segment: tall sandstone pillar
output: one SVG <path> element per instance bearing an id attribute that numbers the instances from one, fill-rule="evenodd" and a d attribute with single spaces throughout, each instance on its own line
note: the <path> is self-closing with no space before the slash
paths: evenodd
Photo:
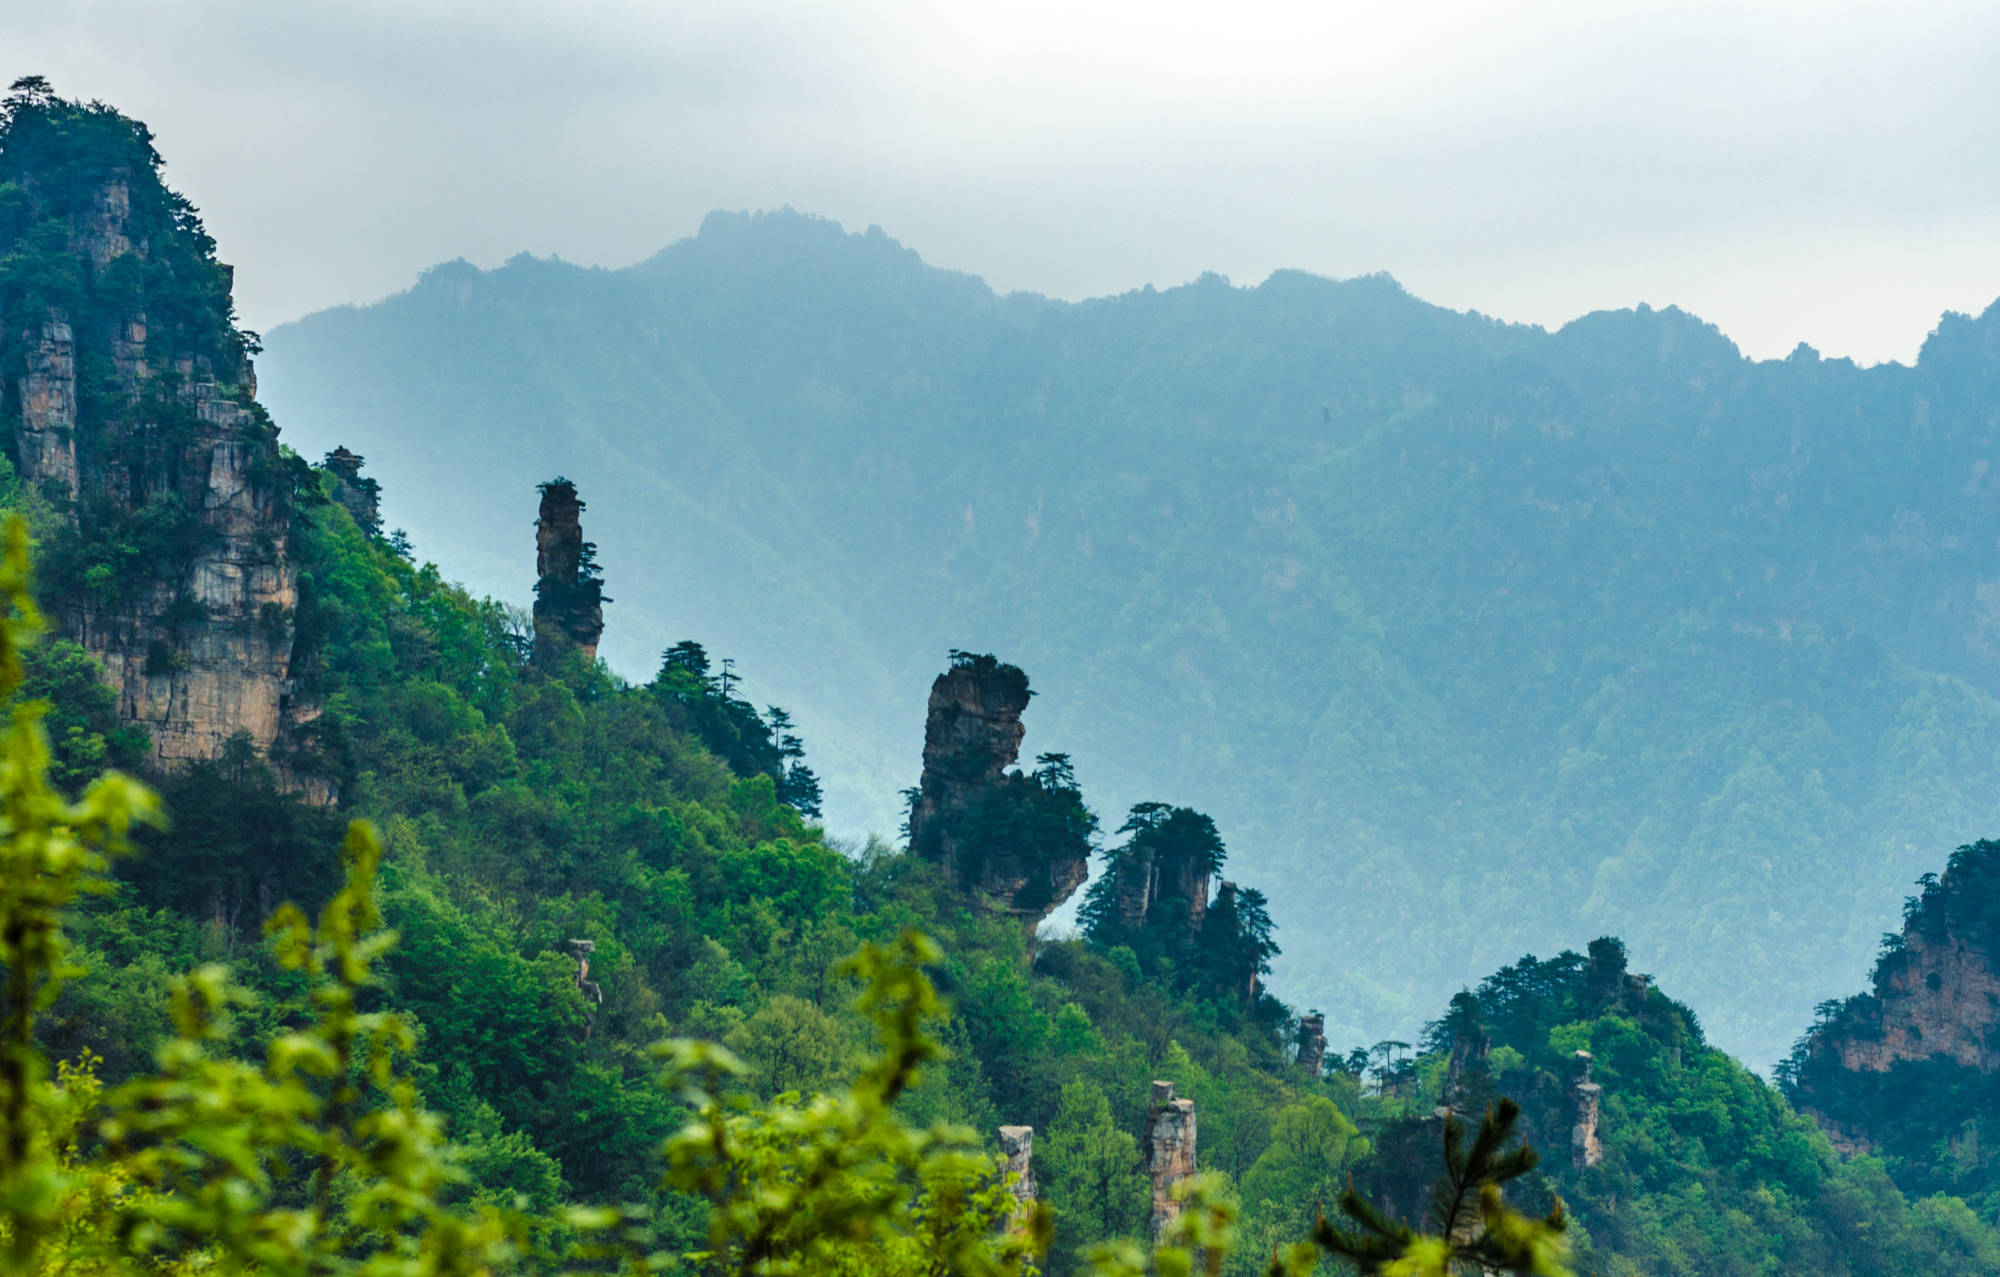
<path id="1" fill-rule="evenodd" d="M 1017 1230 L 1024 1228 L 1038 1196 L 1038 1188 L 1034 1175 L 1032 1158 L 1034 1127 L 1021 1125 L 1007 1125 L 998 1128 L 998 1145 L 1004 1160 L 1002 1178 L 1014 1177 L 1012 1192 L 1018 1204 L 1009 1226 Z"/>
<path id="2" fill-rule="evenodd" d="M 594 545 L 583 538 L 579 517 L 585 505 L 572 482 L 559 478 L 541 485 L 541 503 L 536 525 L 537 581 L 534 608 L 534 663 L 547 668 L 572 649 L 587 663 L 594 660 L 604 627 L 602 605 L 606 601 L 594 562 Z"/>
<path id="3" fill-rule="evenodd" d="M 1328 1044 L 1324 1029 L 1324 1015 L 1318 1012 L 1311 1012 L 1301 1018 L 1297 1040 L 1296 1061 L 1314 1079 L 1320 1078 L 1323 1072 L 1325 1055 Z"/>
<path id="4" fill-rule="evenodd" d="M 1194 1100 L 1176 1097 L 1172 1081 L 1157 1080 L 1152 1083 L 1152 1098 L 1145 1143 L 1146 1166 L 1151 1182 L 1151 1233 L 1156 1240 L 1181 1213 L 1182 1205 L 1174 1196 L 1174 1187 L 1196 1172 L 1196 1125 Z"/>
<path id="5" fill-rule="evenodd" d="M 951 667 L 934 681 L 928 704 L 921 778 L 910 814 L 910 851 L 941 866 L 947 878 L 985 912 L 1014 915 L 1036 924 L 1069 898 L 1088 878 L 1089 841 L 1081 836 L 1065 846 L 1026 846 L 1010 838 L 1032 823 L 1009 818 L 1027 804 L 1045 800 L 1048 794 L 1015 767 L 1025 730 L 1020 718 L 1031 696 L 1027 676 L 1017 667 L 989 656 L 954 653 Z"/>

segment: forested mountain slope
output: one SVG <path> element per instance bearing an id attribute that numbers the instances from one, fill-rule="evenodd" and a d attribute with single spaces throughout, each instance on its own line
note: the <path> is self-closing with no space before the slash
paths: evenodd
<path id="1" fill-rule="evenodd" d="M 867 1254 L 867 1273 L 939 1272 L 938 1227 L 977 1251 L 1016 1206 L 991 1190 L 995 1126 L 1032 1126 L 1051 1274 L 1081 1272 L 1095 1243 L 1147 1236 L 1190 1184 L 1241 1232 L 1227 1272 L 1254 1273 L 1354 1177 L 1405 1217 L 1438 1167 L 1439 1109 L 1518 1094 L 1549 1160 L 1516 1185 L 1538 1208 L 1566 1196 L 1580 1270 L 1610 1273 L 1804 1272 L 1879 1277 L 1992 1272 L 2000 1238 L 1958 1198 L 1902 1193 L 1876 1161 L 1844 1159 L 1772 1089 L 1708 1043 L 1693 1014 L 1629 971 L 1617 940 L 1513 963 L 1453 999 L 1413 1057 L 1401 1042 L 1327 1058 L 1325 1037 L 1262 986 L 1281 941 L 1266 904 L 1289 885 L 1229 855 L 1236 830 L 1160 789 L 1117 825 L 1065 754 L 1036 747 L 1064 700 L 995 655 L 955 650 L 898 736 L 921 761 L 908 848 L 833 843 L 812 817 L 818 788 L 784 712 L 751 705 L 717 653 L 686 639 L 629 681 L 591 658 L 610 618 L 591 534 L 617 502 L 561 476 L 487 495 L 534 566 L 532 613 L 467 592 L 383 531 L 377 483 L 345 449 L 315 467 L 285 446 L 258 401 L 224 266 L 139 125 L 23 80 L 0 105 L 0 514 L 0 684 L 8 704 L 3 920 L 10 1033 L 0 1231 L 24 1271 L 425 1271 L 429 1258 L 547 1272 L 589 1260 L 577 1243 L 610 1227 L 664 1268 L 828 1253 Z M 1341 918 L 1422 915 L 1412 943 L 1490 929 L 1522 891 L 1471 906 L 1429 886 L 1407 899 L 1372 890 L 1342 900 Z M 709 1200 L 790 1219 L 802 1184 L 841 1226 L 788 1237 L 782 1257 Z M 111 762 L 138 770 L 158 791 L 160 818 L 114 866 L 90 849 L 117 842 L 109 810 L 150 811 L 144 786 L 117 778 L 66 804 Z M 725 1111 L 660 1083 L 660 1043 L 715 1085 L 737 1060 L 727 1139 L 688 1119 Z M 1086 890 L 1080 936 L 1035 941 L 1034 925 L 1079 887 L 1094 850 L 1111 870 Z M 883 1154 L 890 1127 L 958 1167 L 948 1187 Z M 232 706 L 270 709 L 235 729 L 189 688 L 234 689 Z M 840 1126 L 880 1037 L 870 1119 Z M 56 629 L 19 658 L 32 631 L 28 531 L 40 563 L 31 585 Z M 845 958 L 872 941 L 873 1012 Z M 855 1228 L 852 1195 L 874 1202 L 884 1233 Z M 663 1139 L 683 1156 L 678 1179 L 659 1179 Z M 994 1209 L 958 1214 L 970 1184 Z M 245 581 L 273 595 L 243 609 Z"/>
<path id="2" fill-rule="evenodd" d="M 1047 698 L 1037 720 L 1111 809 L 1170 794 L 1216 815 L 1251 876 L 1285 883 L 1272 908 L 1290 938 L 1274 979 L 1285 995 L 1326 1006 L 1336 1042 L 1408 1033 L 1430 1005 L 1525 949 L 1617 931 L 1640 963 L 1700 1006 L 1717 1041 L 1755 1061 L 1777 1060 L 1815 1002 L 1861 976 L 1900 891 L 1934 852 L 1991 823 L 2000 782 L 2000 477 L 1994 474 L 2000 314 L 1945 317 L 1915 367 L 1747 360 L 1715 329 L 1675 309 L 1598 313 L 1551 333 L 1424 305 L 1384 276 L 1337 282 L 1289 272 L 1244 289 L 1217 278 L 1074 305 L 993 293 L 975 278 L 932 269 L 887 237 L 781 213 L 711 216 L 697 236 L 620 272 L 521 258 L 489 273 L 455 262 L 379 305 L 322 313 L 269 334 L 265 394 L 308 452 L 349 443 L 388 484 L 388 518 L 482 589 L 519 591 L 519 512 L 485 498 L 564 471 L 588 491 L 615 603 L 605 650 L 619 669 L 643 674 L 670 641 L 696 633 L 739 659 L 752 691 L 794 709 L 825 776 L 832 827 L 893 832 L 918 760 L 907 735 L 928 673 L 948 646 L 1003 651 L 1033 670 Z M 1481 928 L 1427 927 L 1439 905 L 1495 904 Z"/>

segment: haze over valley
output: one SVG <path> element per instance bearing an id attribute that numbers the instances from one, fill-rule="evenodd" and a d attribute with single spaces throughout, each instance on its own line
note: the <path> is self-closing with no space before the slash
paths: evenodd
<path id="1" fill-rule="evenodd" d="M 1436 1000 L 1518 953 L 1620 933 L 1640 966 L 1695 1001 L 1715 1039 L 1754 1062 L 1776 1061 L 1829 988 L 1860 979 L 1906 885 L 1991 812 L 2000 772 L 2000 583 L 1989 393 L 2000 317 L 1944 316 L 1914 367 L 1829 361 L 1803 345 L 1788 360 L 1750 361 L 1715 327 L 1673 308 L 1595 313 L 1552 332 L 1428 306 L 1384 275 L 1339 282 L 1290 271 L 1245 288 L 1216 277 L 1076 304 L 992 291 L 975 277 L 931 268 L 887 235 L 789 212 L 711 215 L 699 234 L 621 272 L 524 257 L 490 273 L 450 262 L 381 304 L 326 312 L 267 333 L 261 392 L 304 452 L 351 446 L 385 484 L 388 518 L 478 587 L 520 599 L 528 578 L 520 513 L 485 498 L 560 471 L 581 485 L 613 599 L 604 650 L 628 677 L 648 677 L 666 645 L 692 636 L 733 657 L 751 695 L 795 712 L 826 782 L 832 829 L 896 838 L 929 671 L 949 647 L 997 651 L 1030 670 L 1041 693 L 1027 749 L 1071 751 L 1106 813 L 1173 792 L 1216 815 L 1247 875 L 1285 884 L 1272 903 L 1285 937 L 1275 987 L 1328 1012 L 1337 1041 L 1409 1035 Z M 1439 900 L 1498 909 L 1478 930 L 1404 940 Z"/>

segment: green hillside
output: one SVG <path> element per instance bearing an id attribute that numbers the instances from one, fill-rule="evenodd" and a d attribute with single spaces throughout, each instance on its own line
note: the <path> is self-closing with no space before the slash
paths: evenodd
<path id="1" fill-rule="evenodd" d="M 1715 1041 L 1763 1066 L 1779 1059 L 1816 1002 L 1861 978 L 1900 891 L 1932 852 L 1990 824 L 2000 776 L 2000 578 L 1993 399 L 2000 315 L 1945 317 L 1915 366 L 1858 367 L 1801 349 L 1785 362 L 1749 362 L 1715 329 L 1675 309 L 1592 314 L 1554 333 L 1430 307 L 1382 276 L 1341 282 L 1286 272 L 1248 289 L 1217 278 L 1078 304 L 994 294 L 974 278 L 931 269 L 888 237 L 788 213 L 711 216 L 698 236 L 619 272 L 522 257 L 493 272 L 450 263 L 378 305 L 322 313 L 269 334 L 264 394 L 303 451 L 352 446 L 388 486 L 387 519 L 481 590 L 522 597 L 526 539 L 520 511 L 487 499 L 562 471 L 587 490 L 611 594 L 605 650 L 621 673 L 643 678 L 669 642 L 694 634 L 736 657 L 753 697 L 789 706 L 813 744 L 832 829 L 894 835 L 929 674 L 947 647 L 1000 651 L 1034 672 L 1042 692 L 1027 749 L 1063 748 L 1108 811 L 1168 794 L 1214 814 L 1289 938 L 1273 984 L 1286 997 L 1327 1007 L 1336 1042 L 1407 1036 L 1438 1001 L 1524 950 L 1621 933 L 1639 964 L 1700 1006 Z M 1438 902 L 1486 926 L 1431 928 Z"/>
<path id="2" fill-rule="evenodd" d="M 0 467 L 0 972 L 0 1255 L 36 1277 L 423 1277 L 576 1271 L 966 1277 L 1228 1273 L 1352 1271 L 1356 1253 L 1423 1277 L 1479 1270 L 1644 1274 L 1902 1277 L 1993 1272 L 2000 1236 L 1971 1179 L 1899 1189 L 1882 1160 L 1846 1157 L 1604 939 L 1509 963 L 1451 999 L 1418 1040 L 1336 1052 L 1261 980 L 1328 931 L 1394 928 L 1411 965 L 1507 945 L 1548 880 L 1496 865 L 1476 900 L 1459 883 L 1350 875 L 1315 927 L 1286 925 L 1303 879 L 1173 789 L 1174 749 L 1127 817 L 1059 750 L 1013 769 L 1024 706 L 1038 747 L 1085 731 L 1074 670 L 1047 680 L 981 651 L 896 658 L 944 675 L 897 736 L 927 769 L 911 810 L 911 846 L 839 842 L 814 819 L 816 743 L 775 706 L 751 704 L 720 646 L 685 637 L 631 679 L 588 655 L 602 586 L 638 575 L 583 540 L 621 498 L 544 475 L 532 615 L 457 585 L 375 519 L 376 485 L 339 454 L 309 465 L 256 408 L 225 266 L 135 122 L 23 81 L 0 107 L 0 399 L 16 424 Z M 131 706 L 163 686 L 173 728 L 215 718 L 189 687 L 281 707 L 262 746 L 246 727 L 202 758 L 161 756 Z M 460 477 L 422 499 L 525 526 L 536 490 Z M 1093 853 L 1106 871 L 1084 894 L 1077 935 L 1036 938 L 1052 890 Z M 801 621 L 787 641 L 865 714 L 868 672 L 844 680 L 835 644 Z M 1032 1126 L 1036 1207 L 1001 1175 L 999 1126 Z M 1495 1114 L 1489 1137 L 1446 1159 L 1446 1111 Z M 1946 685 L 1876 654 L 1880 696 Z M 262 580 L 269 607 L 238 617 L 213 577 Z M 1375 1233 L 1330 1231 L 1318 1218 L 1335 1201 Z M 1428 1186 L 1448 1167 L 1446 1217 L 1424 1224 Z M 1541 1162 L 1513 1142 L 1511 1096 Z M 281 648 L 283 680 L 258 682 Z"/>

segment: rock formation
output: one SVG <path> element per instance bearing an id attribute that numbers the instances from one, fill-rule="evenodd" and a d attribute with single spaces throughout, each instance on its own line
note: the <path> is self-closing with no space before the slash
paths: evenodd
<path id="1" fill-rule="evenodd" d="M 363 458 L 341 445 L 325 456 L 324 467 L 335 478 L 334 499 L 349 512 L 358 526 L 371 535 L 379 534 L 381 521 L 379 507 L 380 485 L 375 479 L 362 476 Z"/>
<path id="2" fill-rule="evenodd" d="M 589 978 L 590 957 L 596 947 L 593 940 L 572 938 L 566 941 L 566 948 L 579 965 L 575 983 L 588 1004 L 585 1034 L 587 1038 L 595 1022 L 597 1011 L 602 1006 L 603 996 L 600 985 Z"/>
<path id="3" fill-rule="evenodd" d="M 1301 1018 L 1296 1045 L 1296 1060 L 1315 1080 L 1322 1075 L 1328 1042 L 1324 1031 L 1324 1015 L 1314 1010 Z"/>
<path id="4" fill-rule="evenodd" d="M 1802 1040 L 1784 1071 L 1793 1103 L 1816 1118 L 1838 1148 L 1860 1152 L 1888 1144 L 1910 1157 L 1909 1145 L 1986 1119 L 1972 1096 L 1985 1093 L 1985 1078 L 2000 1071 L 2000 912 L 1991 903 L 2000 897 L 2000 843 L 1988 841 L 1959 848 L 1942 877 L 1926 875 L 1921 895 L 1909 902 L 1903 932 L 1888 943 L 1874 970 L 1871 991 L 1822 1008 L 1822 1018 Z"/>
<path id="5" fill-rule="evenodd" d="M 1885 972 L 1878 991 L 1847 1031 L 1826 1035 L 1821 1048 L 1832 1053 L 1843 1070 L 1882 1073 L 1899 1063 L 1924 1061 L 1940 1056 L 1985 1074 L 2000 1069 L 2000 975 L 1993 955 L 1963 936 L 1947 933 L 1936 937 L 1906 933 L 1897 962 Z"/>
<path id="6" fill-rule="evenodd" d="M 126 130 L 70 170 L 0 173 L 23 191 L 26 235 L 0 249 L 28 255 L 35 268 L 0 290 L 0 402 L 12 410 L 6 440 L 22 483 L 48 500 L 63 529 L 44 550 L 44 564 L 62 564 L 52 604 L 63 629 L 102 663 L 123 720 L 146 727 L 160 763 L 212 758 L 239 733 L 269 753 L 293 715 L 291 666 L 297 573 L 289 553 L 292 473 L 280 457 L 276 430 L 255 403 L 249 341 L 230 318 L 230 277 L 192 216 L 159 182 L 157 156 L 136 126 L 113 120 L 90 127 Z M 23 109 L 57 115 L 78 109 L 44 96 Z"/>
<path id="7" fill-rule="evenodd" d="M 1598 1133 L 1601 1086 L 1591 1080 L 1593 1057 L 1588 1051 L 1578 1050 L 1574 1057 L 1579 1067 L 1579 1076 L 1572 1089 L 1576 1104 L 1576 1116 L 1572 1127 L 1571 1148 L 1573 1165 L 1579 1170 L 1588 1170 L 1602 1161 L 1603 1152 Z"/>
<path id="8" fill-rule="evenodd" d="M 1088 876 L 1090 819 L 1073 787 L 1063 780 L 1013 771 L 1025 730 L 1020 719 L 1031 695 L 1025 673 L 988 655 L 953 654 L 952 667 L 934 681 L 929 700 L 921 778 L 910 812 L 910 850 L 935 864 L 982 909 L 1039 922 L 1077 890 Z"/>
<path id="9" fill-rule="evenodd" d="M 1165 925 L 1187 938 L 1200 933 L 1211 911 L 1211 877 L 1227 855 L 1212 818 L 1192 809 L 1148 802 L 1135 807 L 1123 830 L 1133 837 L 1115 853 L 1110 867 L 1120 921 L 1127 932 Z M 1233 901 L 1234 886 L 1223 884 Z M 1223 905 L 1220 895 L 1212 904 Z"/>
<path id="10" fill-rule="evenodd" d="M 1152 1083 L 1152 1103 L 1147 1122 L 1143 1151 L 1151 1185 L 1151 1232 L 1156 1239 L 1181 1212 L 1182 1203 L 1175 1198 L 1174 1186 L 1196 1173 L 1196 1125 L 1194 1100 L 1175 1097 L 1173 1082 L 1158 1079 Z"/>
<path id="11" fill-rule="evenodd" d="M 571 481 L 559 478 L 541 485 L 540 513 L 536 525 L 537 571 L 536 600 L 534 606 L 534 663 L 547 668 L 569 651 L 579 652 L 586 663 L 594 660 L 604 626 L 602 585 L 594 561 L 595 546 L 583 538 L 579 517 L 585 506 Z"/>
<path id="12" fill-rule="evenodd" d="M 1013 1219 L 1013 1228 L 1023 1227 L 1038 1195 L 1038 1188 L 1033 1174 L 1032 1153 L 1034 1127 L 1009 1124 L 998 1128 L 998 1144 L 1004 1159 L 1002 1178 L 1017 1177 L 1011 1190 L 1018 1203 Z"/>

